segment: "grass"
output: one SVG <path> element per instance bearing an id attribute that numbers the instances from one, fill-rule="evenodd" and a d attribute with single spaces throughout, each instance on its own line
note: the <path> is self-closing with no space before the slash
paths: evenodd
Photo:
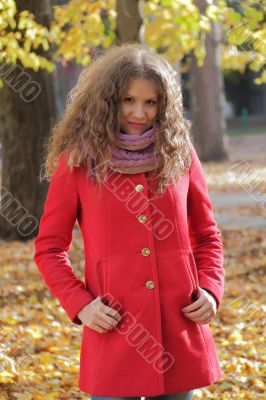
<path id="1" fill-rule="evenodd" d="M 244 129 L 246 128 L 240 128 L 236 129 L 228 130 L 228 132 L 227 132 L 229 136 L 237 136 L 246 135 L 263 134 L 261 135 L 266 134 L 266 126 L 264 127 L 255 127 Z"/>

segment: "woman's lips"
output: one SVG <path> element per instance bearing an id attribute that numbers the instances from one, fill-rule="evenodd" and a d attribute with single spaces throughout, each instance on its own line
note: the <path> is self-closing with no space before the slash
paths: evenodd
<path id="1" fill-rule="evenodd" d="M 135 128 L 141 128 L 145 126 L 145 124 L 135 123 L 129 122 L 130 125 Z"/>

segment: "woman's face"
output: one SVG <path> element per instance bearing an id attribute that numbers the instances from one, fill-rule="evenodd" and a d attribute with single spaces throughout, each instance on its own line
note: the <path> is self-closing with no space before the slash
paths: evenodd
<path id="1" fill-rule="evenodd" d="M 151 81 L 145 78 L 134 78 L 128 88 L 125 95 L 121 100 L 120 105 L 121 116 L 120 121 L 120 130 L 125 133 L 130 134 L 136 134 L 140 135 L 152 127 L 158 112 L 158 93 L 155 84 Z"/>

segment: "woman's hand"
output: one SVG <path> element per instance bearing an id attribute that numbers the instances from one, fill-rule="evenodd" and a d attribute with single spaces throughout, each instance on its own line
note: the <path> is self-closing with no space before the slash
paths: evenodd
<path id="1" fill-rule="evenodd" d="M 98 297 L 89 303 L 90 304 L 85 305 L 77 315 L 83 324 L 100 333 L 103 333 L 114 328 L 121 319 L 121 315 L 114 309 L 105 305 L 101 300 L 99 296 Z"/>
<path id="2" fill-rule="evenodd" d="M 200 294 L 198 299 L 191 304 L 183 308 L 182 311 L 186 317 L 197 323 L 202 324 L 206 324 L 210 322 L 215 316 L 217 311 L 217 305 L 215 300 L 213 296 L 205 290 L 199 287 L 199 292 Z"/>

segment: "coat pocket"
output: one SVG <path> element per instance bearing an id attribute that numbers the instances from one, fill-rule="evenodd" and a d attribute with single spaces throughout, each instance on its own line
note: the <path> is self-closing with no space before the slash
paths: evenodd
<path id="1" fill-rule="evenodd" d="M 102 262 L 100 261 L 98 261 L 96 265 L 96 275 L 97 287 L 99 295 L 102 296 L 104 293 L 104 282 L 105 284 L 104 276 L 102 268 Z"/>
<path id="2" fill-rule="evenodd" d="M 107 273 L 106 268 L 107 266 L 105 262 L 101 260 L 97 262 L 96 267 L 96 278 L 98 294 L 99 294 L 103 302 L 106 304 L 110 301 L 108 300 L 107 285 Z"/>
<path id="3" fill-rule="evenodd" d="M 193 301 L 197 300 L 197 299 L 199 295 L 199 282 L 196 264 L 192 251 L 189 251 L 188 256 L 187 254 L 188 264 L 188 269 L 191 279 L 193 286 L 193 291 L 191 297 L 191 298 Z"/>
<path id="4" fill-rule="evenodd" d="M 198 287 L 199 286 L 199 282 L 197 269 L 195 259 L 193 254 L 192 251 L 189 254 L 190 264 L 191 270 L 195 285 Z"/>

